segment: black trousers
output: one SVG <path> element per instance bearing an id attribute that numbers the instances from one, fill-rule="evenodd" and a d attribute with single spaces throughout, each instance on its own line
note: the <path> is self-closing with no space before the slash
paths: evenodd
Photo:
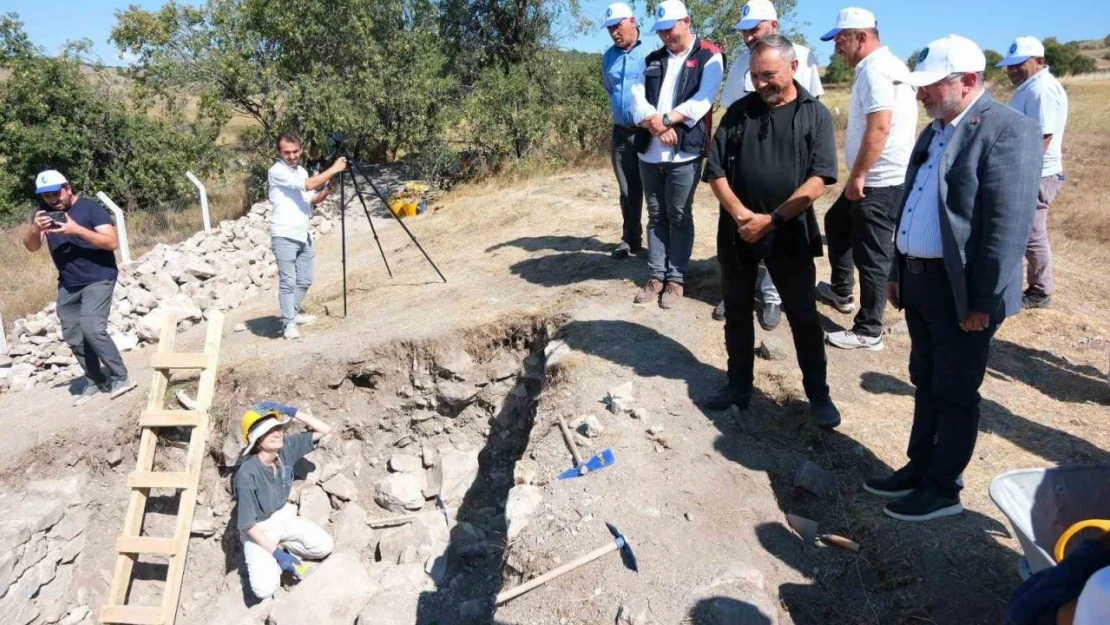
<path id="1" fill-rule="evenodd" d="M 626 243 L 635 251 L 643 247 L 642 230 L 642 218 L 644 199 L 644 194 L 639 167 L 640 163 L 635 145 L 636 129 L 614 126 L 612 133 L 611 160 L 615 175 L 618 183 L 623 224 L 622 233 L 622 241 Z"/>
<path id="2" fill-rule="evenodd" d="M 854 270 L 858 269 L 860 276 L 860 307 L 855 317 L 853 331 L 863 336 L 876 337 L 881 336 L 883 315 L 886 302 L 885 289 L 894 255 L 894 235 L 896 214 L 903 195 L 903 185 L 886 187 L 864 187 L 865 197 L 858 201 L 850 201 L 842 194 L 826 214 L 824 222 L 832 270 L 830 280 L 833 291 L 842 298 L 852 294 L 854 283 Z"/>
<path id="3" fill-rule="evenodd" d="M 814 287 L 816 270 L 813 257 L 774 257 L 764 259 L 768 270 L 781 295 L 782 307 L 790 326 L 807 397 L 812 402 L 829 398 L 824 338 L 816 305 Z M 731 233 L 723 232 L 718 235 L 718 257 L 721 267 L 722 288 L 726 311 L 725 330 L 729 382 L 736 390 L 751 392 L 754 379 L 754 323 L 751 303 L 755 294 L 760 259 L 739 248 Z M 727 224 L 723 217 L 720 228 L 729 228 L 735 233 L 735 226 L 729 217 Z"/>
<path id="4" fill-rule="evenodd" d="M 951 287 L 946 273 L 942 271 L 914 274 L 902 271 L 901 293 L 911 342 L 909 369 L 911 380 L 915 387 L 914 419 L 908 448 L 909 471 L 924 478 L 922 485 L 948 497 L 956 497 L 962 487 L 956 481 L 971 460 L 977 438 L 980 413 L 979 389 L 985 374 L 991 341 L 1000 324 L 995 322 L 983 331 L 967 332 L 960 329 Z"/>

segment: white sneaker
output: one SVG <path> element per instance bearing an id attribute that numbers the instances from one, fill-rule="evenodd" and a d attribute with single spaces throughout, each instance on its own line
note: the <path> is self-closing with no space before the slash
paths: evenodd
<path id="1" fill-rule="evenodd" d="M 296 322 L 288 325 L 284 328 L 283 335 L 284 339 L 300 339 L 301 337 Z"/>
<path id="2" fill-rule="evenodd" d="M 864 349 L 872 351 L 880 351 L 885 347 L 881 337 L 869 337 L 857 334 L 849 330 L 845 331 L 835 332 L 826 334 L 826 341 L 831 345 L 843 349 Z"/>
<path id="3" fill-rule="evenodd" d="M 840 312 L 844 314 L 849 314 L 855 311 L 854 295 L 850 295 L 846 297 L 842 297 L 836 294 L 829 283 L 823 282 L 819 282 L 816 288 L 817 294 L 820 299 Z"/>
<path id="4" fill-rule="evenodd" d="M 317 321 L 317 317 L 315 315 L 305 314 L 297 314 L 294 319 L 294 324 L 299 325 L 307 325 L 315 323 Z"/>

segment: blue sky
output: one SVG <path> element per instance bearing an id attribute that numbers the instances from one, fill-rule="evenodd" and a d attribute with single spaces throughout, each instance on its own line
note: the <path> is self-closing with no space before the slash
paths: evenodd
<path id="1" fill-rule="evenodd" d="M 876 12 L 883 41 L 900 57 L 936 38 L 952 33 L 968 36 L 984 47 L 1004 51 L 1016 35 L 1057 36 L 1062 40 L 1102 38 L 1110 33 L 1110 2 L 1102 0 L 972 0 L 858 0 L 857 4 Z M 127 62 L 107 40 L 115 21 L 115 12 L 133 3 L 151 9 L 161 6 L 163 0 L 3 0 L 1 11 L 18 13 L 33 41 L 53 54 L 65 41 L 87 37 L 93 40 L 96 52 L 106 64 L 115 65 Z M 822 63 L 827 61 L 833 45 L 819 42 L 818 38 L 831 27 L 838 10 L 851 0 L 799 0 L 799 19 L 810 24 L 801 29 L 813 45 Z M 594 52 L 603 51 L 610 43 L 607 33 L 599 27 L 586 34 L 565 36 L 562 42 L 565 47 Z M 600 21 L 608 0 L 581 0 L 585 17 Z M 643 12 L 645 4 L 642 0 L 635 4 L 638 12 Z"/>

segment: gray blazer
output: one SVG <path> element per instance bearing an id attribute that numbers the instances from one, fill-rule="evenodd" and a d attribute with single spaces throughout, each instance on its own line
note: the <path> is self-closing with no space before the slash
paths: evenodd
<path id="1" fill-rule="evenodd" d="M 989 313 L 994 323 L 1021 310 L 1023 278 L 1022 263 L 1036 207 L 1043 156 L 1041 129 L 1035 121 L 998 102 L 988 93 L 977 100 L 959 123 L 940 163 L 939 193 L 942 201 L 941 230 L 944 259 L 960 322 L 972 311 Z M 934 133 L 930 123 L 921 134 L 914 149 L 914 155 L 928 149 Z M 907 171 L 906 188 L 911 189 L 920 166 L 919 159 L 914 158 Z M 894 262 L 891 271 L 891 281 L 900 282 L 901 262 Z M 910 193 L 906 192 L 898 212 L 898 224 Z"/>

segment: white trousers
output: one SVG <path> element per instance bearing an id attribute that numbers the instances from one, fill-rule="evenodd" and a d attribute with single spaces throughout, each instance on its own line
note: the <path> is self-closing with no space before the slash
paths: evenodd
<path id="1" fill-rule="evenodd" d="M 297 515 L 297 507 L 290 503 L 265 520 L 255 526 L 269 539 L 298 557 L 310 559 L 321 559 L 329 555 L 333 548 L 333 540 L 327 532 L 314 523 Z M 244 534 L 243 541 L 245 559 L 250 586 L 254 595 L 260 599 L 264 599 L 274 594 L 280 585 L 281 569 L 273 555 Z"/>

